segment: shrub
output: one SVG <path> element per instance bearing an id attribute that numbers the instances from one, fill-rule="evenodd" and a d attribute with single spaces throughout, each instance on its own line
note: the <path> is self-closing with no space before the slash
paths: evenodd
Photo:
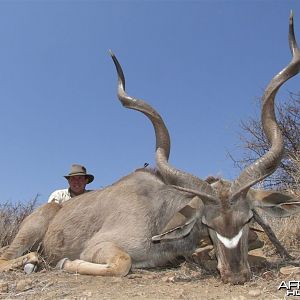
<path id="1" fill-rule="evenodd" d="M 10 244 L 17 233 L 20 227 L 21 222 L 23 221 L 25 217 L 29 215 L 34 209 L 37 206 L 38 194 L 35 198 L 26 203 L 20 202 L 13 203 L 8 201 L 2 204 L 0 202 L 0 247 L 6 246 Z"/>

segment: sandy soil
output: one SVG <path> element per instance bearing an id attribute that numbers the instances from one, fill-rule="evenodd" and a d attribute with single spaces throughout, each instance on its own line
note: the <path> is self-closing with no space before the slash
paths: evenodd
<path id="1" fill-rule="evenodd" d="M 148 270 L 134 270 L 130 274 L 123 278 L 101 277 L 96 277 L 73 274 L 68 274 L 61 271 L 51 270 L 44 269 L 36 273 L 26 275 L 21 271 L 12 271 L 0 274 L 0 299 L 79 299 L 83 300 L 94 299 L 208 299 L 230 299 L 234 300 L 257 299 L 285 299 L 285 290 L 278 290 L 278 287 L 282 280 L 300 280 L 300 275 L 281 275 L 279 271 L 278 260 L 270 261 L 252 265 L 253 277 L 250 282 L 243 285 L 237 285 L 223 284 L 215 270 L 204 270 L 198 265 L 186 262 L 175 268 Z M 289 297 L 286 299 L 300 299 L 300 297 Z"/>

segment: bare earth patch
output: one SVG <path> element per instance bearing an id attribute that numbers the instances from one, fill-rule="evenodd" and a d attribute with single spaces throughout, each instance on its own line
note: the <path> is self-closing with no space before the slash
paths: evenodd
<path id="1" fill-rule="evenodd" d="M 217 272 L 209 270 L 205 271 L 195 264 L 183 263 L 180 267 L 176 268 L 148 270 L 135 270 L 127 276 L 122 278 L 104 277 L 97 277 L 72 274 L 68 274 L 61 271 L 51 270 L 43 270 L 26 276 L 22 271 L 14 271 L 0 274 L 0 299 L 80 299 L 84 300 L 93 299 L 208 299 L 230 299 L 234 300 L 257 299 L 284 299 L 285 294 L 284 290 L 277 290 L 281 281 L 294 280 L 299 280 L 300 274 L 297 279 L 294 275 L 281 275 L 277 264 L 273 262 L 258 266 L 253 266 L 253 277 L 250 282 L 243 285 L 235 285 L 223 284 L 218 276 Z M 293 297 L 288 297 L 288 299 L 293 299 Z"/>

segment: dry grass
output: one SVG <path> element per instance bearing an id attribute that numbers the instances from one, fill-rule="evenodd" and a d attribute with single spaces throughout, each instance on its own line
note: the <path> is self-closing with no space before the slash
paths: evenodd
<path id="1" fill-rule="evenodd" d="M 299 253 L 300 245 L 300 220 L 299 215 L 295 215 L 287 218 L 272 218 L 267 216 L 263 217 L 270 226 L 281 243 L 286 249 L 289 253 L 297 259 L 300 259 L 300 251 Z M 265 244 L 263 248 L 264 253 L 268 256 L 272 256 L 276 254 L 276 250 L 274 246 L 268 238 L 264 235 L 259 237 L 264 240 Z"/>
<path id="2" fill-rule="evenodd" d="M 0 204 L 0 247 L 8 246 L 17 233 L 19 229 L 21 223 L 24 219 L 27 216 L 33 211 L 37 204 L 38 194 L 34 199 L 26 203 L 19 202 L 15 203 L 9 202 L 5 202 L 4 204 Z"/>

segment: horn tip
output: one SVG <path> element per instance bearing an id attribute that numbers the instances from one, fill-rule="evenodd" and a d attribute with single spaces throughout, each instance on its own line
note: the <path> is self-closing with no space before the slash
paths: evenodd
<path id="1" fill-rule="evenodd" d="M 291 26 L 292 25 L 293 27 L 293 22 L 294 14 L 292 9 L 290 12 L 289 21 Z"/>
<path id="2" fill-rule="evenodd" d="M 111 57 L 115 57 L 115 56 L 112 50 L 110 48 L 108 51 Z"/>

